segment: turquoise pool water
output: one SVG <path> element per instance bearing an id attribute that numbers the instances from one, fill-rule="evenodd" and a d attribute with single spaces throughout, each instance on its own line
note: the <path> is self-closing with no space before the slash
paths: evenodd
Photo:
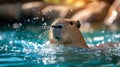
<path id="1" fill-rule="evenodd" d="M 55 46 L 49 45 L 48 36 L 48 30 L 46 29 L 39 30 L 39 32 L 33 32 L 26 29 L 16 29 L 12 30 L 1 30 L 0 33 L 0 67 L 27 67 L 25 66 L 32 67 L 119 67 L 120 65 L 120 48 L 119 46 L 115 48 L 108 48 L 104 49 L 104 48 L 99 49 L 93 48 L 90 49 L 78 48 L 67 46 L 59 45 Z M 120 42 L 120 32 L 119 30 L 115 32 L 110 31 L 100 30 L 101 31 L 97 31 L 90 33 L 82 33 L 85 39 L 87 44 L 93 46 L 103 44 L 109 45 L 106 43 L 111 42 Z M 120 45 L 119 43 L 118 45 Z"/>

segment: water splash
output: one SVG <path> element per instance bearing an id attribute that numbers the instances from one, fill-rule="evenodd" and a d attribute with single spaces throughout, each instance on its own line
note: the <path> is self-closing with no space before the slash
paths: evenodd
<path id="1" fill-rule="evenodd" d="M 70 63 L 76 66 L 93 65 L 102 65 L 106 64 L 117 63 L 118 60 L 119 62 L 120 51 L 120 47 L 113 48 L 109 48 L 103 49 L 105 48 L 100 49 L 92 48 L 91 49 L 79 48 L 69 46 L 59 45 L 61 44 L 55 45 L 50 45 L 48 38 L 48 36 L 49 30 L 47 30 L 38 36 L 34 36 L 34 35 L 27 32 L 27 34 L 26 34 L 22 32 L 17 32 L 20 34 L 18 35 L 16 31 L 12 32 L 9 31 L 9 32 L 0 33 L 1 38 L 0 43 L 0 59 L 4 59 L 6 58 L 9 60 L 1 61 L 0 62 L 1 63 L 5 62 L 8 64 L 8 65 L 11 64 L 6 62 L 8 62 L 15 64 L 15 62 L 22 62 L 20 63 L 26 64 L 30 63 L 34 64 L 39 64 L 44 66 L 45 65 L 54 64 L 58 64 L 59 67 L 59 63 L 61 63 L 65 64 Z M 101 31 L 102 32 L 97 32 L 90 34 L 92 33 L 83 33 L 83 37 L 84 36 L 87 43 L 88 44 L 93 44 L 94 47 L 96 43 L 97 44 L 99 45 L 103 42 L 107 43 L 110 39 L 110 42 L 119 42 L 119 32 L 113 33 L 112 31 L 112 33 L 104 31 L 105 32 Z M 16 59 L 16 61 L 14 62 L 9 61 L 11 58 L 14 59 Z M 25 30 L 24 32 L 26 32 Z M 6 36 L 7 34 L 7 38 Z M 103 36 L 104 34 L 104 38 Z M 119 43 L 118 45 L 120 45 Z"/>

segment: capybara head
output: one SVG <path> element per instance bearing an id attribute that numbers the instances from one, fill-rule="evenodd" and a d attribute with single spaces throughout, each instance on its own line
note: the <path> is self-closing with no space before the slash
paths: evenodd
<path id="1" fill-rule="evenodd" d="M 79 47 L 83 47 L 88 48 L 88 47 L 85 42 L 79 29 L 81 25 L 80 22 L 81 21 L 69 19 L 56 19 L 51 25 L 49 35 L 50 43 L 53 44 L 59 44 L 70 45 Z"/>

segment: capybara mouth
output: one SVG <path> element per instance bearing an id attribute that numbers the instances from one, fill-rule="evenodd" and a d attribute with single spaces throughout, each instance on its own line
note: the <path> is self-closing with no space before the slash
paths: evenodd
<path id="1" fill-rule="evenodd" d="M 61 40 L 61 38 L 56 36 L 55 38 L 58 40 Z"/>

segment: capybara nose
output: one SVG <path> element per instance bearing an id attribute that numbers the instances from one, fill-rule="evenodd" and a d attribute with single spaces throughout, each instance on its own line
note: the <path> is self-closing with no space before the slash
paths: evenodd
<path id="1" fill-rule="evenodd" d="M 52 25 L 51 27 L 53 28 L 62 29 L 64 27 L 61 25 Z"/>

